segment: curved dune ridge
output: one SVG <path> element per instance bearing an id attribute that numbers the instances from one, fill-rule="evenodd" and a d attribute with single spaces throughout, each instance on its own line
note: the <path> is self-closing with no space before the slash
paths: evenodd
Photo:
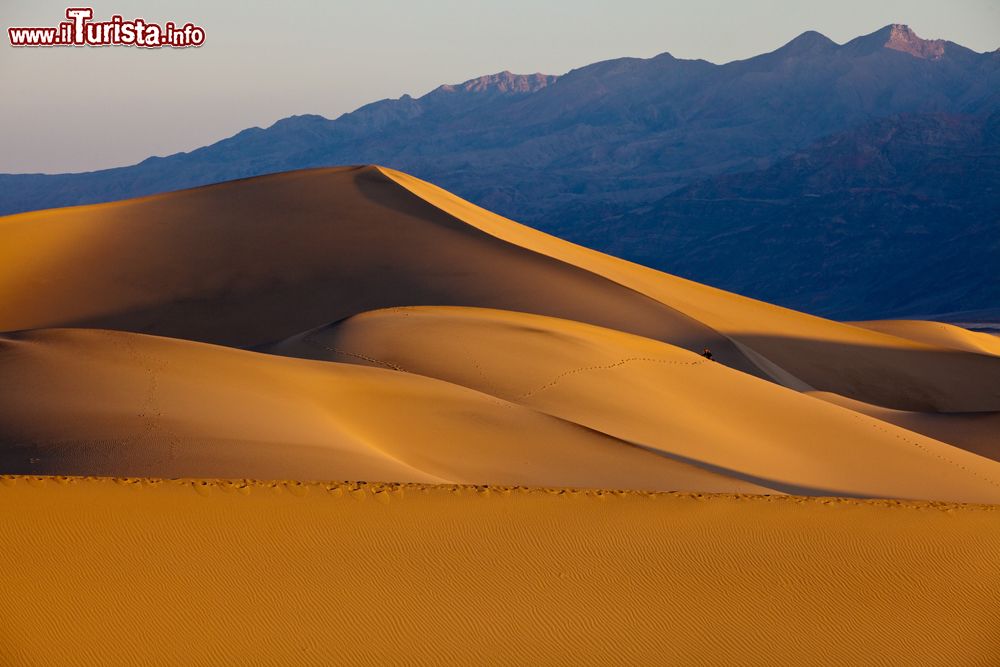
<path id="1" fill-rule="evenodd" d="M 377 366 L 432 377 L 481 391 L 616 437 L 671 458 L 686 461 L 786 492 L 840 496 L 945 497 L 979 501 L 995 499 L 1000 488 L 1000 466 L 948 445 L 832 405 L 732 369 L 675 346 L 618 331 L 524 313 L 457 307 L 410 307 L 365 313 L 292 339 L 268 349 L 279 354 Z"/>
<path id="2" fill-rule="evenodd" d="M 0 350 L 0 473 L 344 479 L 890 497 L 1000 503 L 997 416 L 1000 412 L 1000 360 L 981 339 L 958 332 L 927 334 L 922 324 L 836 323 L 714 289 L 588 250 L 504 219 L 406 174 L 371 166 L 290 172 L 116 203 L 42 211 L 0 218 Z M 708 347 L 715 361 L 697 356 Z"/>
<path id="3" fill-rule="evenodd" d="M 0 651 L 4 664 L 79 665 L 140 664 L 437 664 L 898 665 L 995 666 L 1000 644 L 995 611 L 1000 580 L 1000 508 L 994 506 L 724 495 L 662 494 L 443 486 L 77 479 L 0 478 L 0 536 L 5 542 L 0 567 L 6 593 L 0 596 Z"/>
<path id="4" fill-rule="evenodd" d="M 0 388 L 0 422 L 14 442 L 33 443 L 8 447 L 7 468 L 18 473 L 127 475 L 198 476 L 283 478 L 315 480 L 334 479 L 451 482 L 655 489 L 691 488 L 751 492 L 768 490 L 651 453 L 600 433 L 455 384 L 411 374 L 351 365 L 300 361 L 199 343 L 120 332 L 82 330 L 44 330 L 0 339 L 0 372 L 11 381 Z"/>

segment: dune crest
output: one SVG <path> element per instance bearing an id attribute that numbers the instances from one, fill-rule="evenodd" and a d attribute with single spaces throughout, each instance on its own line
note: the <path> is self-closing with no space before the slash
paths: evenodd
<path id="1" fill-rule="evenodd" d="M 825 401 L 909 430 L 936 439 L 996 461 L 1000 460 L 1000 412 L 934 413 L 895 410 L 865 403 L 832 393 L 809 391 L 808 394 Z"/>

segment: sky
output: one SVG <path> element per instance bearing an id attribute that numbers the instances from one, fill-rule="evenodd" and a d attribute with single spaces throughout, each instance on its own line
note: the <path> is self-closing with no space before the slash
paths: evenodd
<path id="1" fill-rule="evenodd" d="M 186 49 L 143 49 L 131 47 L 13 48 L 5 30 L 11 26 L 54 26 L 64 19 L 68 0 L 0 0 L 0 83 L 4 92 L 0 106 L 0 173 L 84 171 L 133 164 L 151 155 L 166 155 L 203 146 L 253 126 L 265 127 L 288 115 L 314 113 L 333 118 L 377 99 L 422 95 L 442 83 L 456 83 L 503 70 L 557 74 L 601 60 L 625 56 L 648 57 L 667 51 L 680 58 L 702 58 L 719 64 L 773 50 L 808 29 L 818 30 L 839 44 L 892 23 L 906 23 L 924 38 L 947 38 L 980 52 L 1000 48 L 1000 3 L 996 0 L 683 0 L 501 0 L 283 0 L 279 3 L 244 0 L 105 0 L 93 5 L 95 20 L 107 20 L 114 14 L 161 23 L 194 23 L 205 29 L 205 45 Z"/>

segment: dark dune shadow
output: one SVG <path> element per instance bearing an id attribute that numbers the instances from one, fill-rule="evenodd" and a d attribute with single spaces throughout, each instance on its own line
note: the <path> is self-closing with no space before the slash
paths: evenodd
<path id="1" fill-rule="evenodd" d="M 1000 357 L 954 350 L 929 349 L 907 349 L 857 345 L 803 338 L 736 334 L 733 338 L 750 347 L 804 382 L 818 390 L 833 392 L 864 402 L 899 410 L 948 413 L 1000 411 Z"/>

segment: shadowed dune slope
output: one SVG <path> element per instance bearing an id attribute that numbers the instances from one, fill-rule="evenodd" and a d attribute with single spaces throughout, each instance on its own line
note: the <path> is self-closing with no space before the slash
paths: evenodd
<path id="1" fill-rule="evenodd" d="M 277 341 L 335 320 L 376 308 L 401 305 L 471 305 L 541 313 L 618 328 L 697 350 L 709 345 L 725 363 L 749 372 L 759 372 L 730 341 L 707 326 L 651 298 L 590 271 L 500 239 L 446 213 L 397 184 L 375 166 L 289 172 L 117 203 L 27 213 L 0 219 L 0 331 L 72 326 L 125 330 L 246 347 Z"/>
<path id="2" fill-rule="evenodd" d="M 316 665 L 453 664 L 547 664 L 992 666 L 1000 650 L 996 605 L 1000 590 L 1000 508 L 989 506 L 748 496 L 584 492 L 410 485 L 281 484 L 118 480 L 48 480 L 0 477 L 0 572 L 6 591 L 0 598 L 0 660 L 7 665 L 219 664 L 288 663 Z"/>
<path id="3" fill-rule="evenodd" d="M 853 323 L 857 326 L 936 346 L 957 349 L 980 354 L 1000 355 L 1000 337 L 982 332 L 972 331 L 955 325 L 942 322 L 913 320 L 879 320 Z"/>
<path id="4" fill-rule="evenodd" d="M 953 445 L 996 461 L 1000 461 L 1000 412 L 938 413 L 929 413 L 895 410 L 865 403 L 842 396 L 826 392 L 807 392 L 812 396 L 849 409 Z"/>
<path id="5" fill-rule="evenodd" d="M 449 307 L 393 308 L 364 314 L 286 341 L 271 350 L 280 354 L 380 366 L 446 380 L 583 425 L 680 460 L 691 461 L 785 492 L 819 495 L 931 498 L 1000 503 L 1000 464 L 906 430 L 738 372 L 671 345 L 625 333 L 549 317 L 485 309 Z"/>
<path id="6" fill-rule="evenodd" d="M 395 371 L 283 358 L 211 345 L 121 332 L 81 330 L 43 330 L 0 338 L 0 470 L 13 473 L 174 477 L 198 476 L 399 481 L 418 481 L 675 490 L 770 492 L 766 488 L 657 455 L 595 431 L 454 384 Z"/>
<path id="7" fill-rule="evenodd" d="M 555 238 L 511 221 L 461 199 L 440 188 L 403 173 L 381 167 L 383 172 L 419 197 L 458 218 L 497 237 L 585 269 L 641 293 L 687 315 L 749 348 L 751 357 L 764 357 L 759 366 L 774 365 L 770 378 L 787 385 L 833 392 L 871 403 L 899 409 L 948 412 L 1000 410 L 1000 358 L 989 358 L 948 347 L 934 346 L 882 332 L 823 319 L 751 299 L 650 269 Z"/>

